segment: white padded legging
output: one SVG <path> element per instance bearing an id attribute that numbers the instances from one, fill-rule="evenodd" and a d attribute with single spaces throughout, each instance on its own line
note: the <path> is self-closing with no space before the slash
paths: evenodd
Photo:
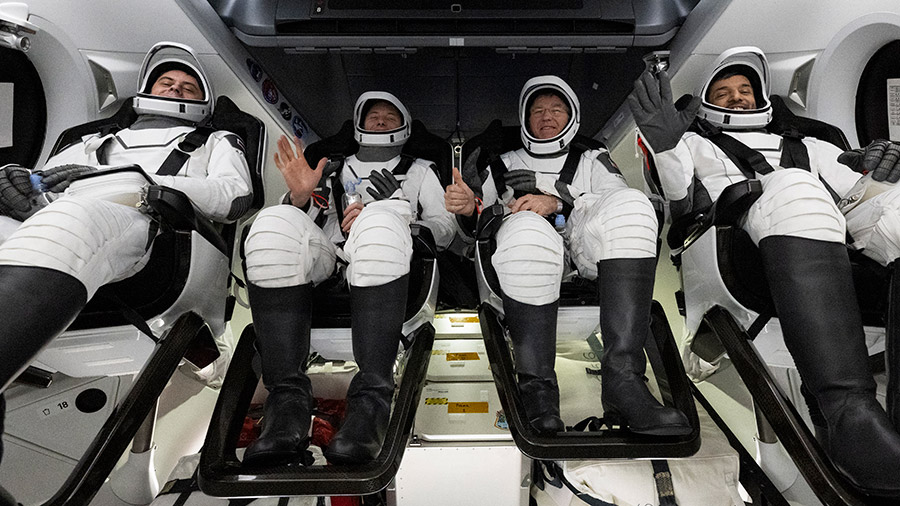
<path id="1" fill-rule="evenodd" d="M 748 233 L 755 244 L 765 237 L 777 235 L 791 236 L 823 241 L 843 243 L 845 238 L 845 220 L 822 183 L 810 172 L 800 169 L 781 169 L 759 177 L 764 193 L 750 208 L 742 219 L 741 225 Z"/>
<path id="2" fill-rule="evenodd" d="M 572 256 L 576 267 L 582 276 L 592 279 L 597 277 L 597 261 L 618 258 L 654 258 L 656 253 L 657 221 L 651 205 L 642 193 L 633 189 L 618 189 L 578 197 L 567 228 Z M 564 267 L 564 240 L 546 219 L 532 212 L 526 211 L 506 216 L 497 236 L 497 249 L 491 259 L 503 292 L 515 301 L 534 305 L 543 305 L 557 300 Z"/>
<path id="3" fill-rule="evenodd" d="M 264 288 L 282 287 L 321 282 L 328 278 L 334 270 L 337 252 L 336 247 L 306 213 L 292 205 L 278 205 L 263 210 L 253 223 L 245 245 L 248 281 Z M 412 243 L 409 231 L 410 214 L 408 201 L 386 201 L 369 203 L 353 223 L 344 251 L 350 263 L 347 270 L 348 282 L 354 286 L 378 286 L 394 280 L 408 273 L 412 251 Z"/>
<path id="4" fill-rule="evenodd" d="M 328 278 L 334 270 L 336 255 L 335 247 L 322 231 L 305 212 L 291 205 L 277 205 L 262 210 L 253 222 L 245 244 L 246 266 L 248 281 L 263 288 L 276 288 L 321 282 Z"/>
<path id="5" fill-rule="evenodd" d="M 854 241 L 854 247 L 863 249 L 863 253 L 885 266 L 900 257 L 900 188 L 894 187 L 863 202 L 851 210 L 846 216 L 847 227 Z"/>
<path id="6" fill-rule="evenodd" d="M 75 196 L 64 196 L 39 211 L 21 225 L 0 247 L 0 264 L 42 267 L 53 269 L 73 276 L 84 284 L 89 298 L 104 284 L 124 279 L 138 272 L 146 263 L 149 258 L 148 243 L 151 219 L 135 208 L 101 200 Z"/>

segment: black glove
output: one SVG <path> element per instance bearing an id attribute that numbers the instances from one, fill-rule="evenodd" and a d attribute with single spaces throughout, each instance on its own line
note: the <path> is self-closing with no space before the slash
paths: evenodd
<path id="1" fill-rule="evenodd" d="M 504 183 L 514 190 L 524 193 L 535 193 L 537 189 L 537 185 L 536 172 L 531 170 L 524 169 L 510 170 L 504 174 Z"/>
<path id="2" fill-rule="evenodd" d="M 844 152 L 838 157 L 837 161 L 858 172 L 865 173 L 872 172 L 872 179 L 879 182 L 884 181 L 895 184 L 900 178 L 900 144 L 887 140 L 875 140 L 866 147 Z"/>
<path id="3" fill-rule="evenodd" d="M 42 175 L 41 183 L 47 191 L 58 193 L 63 192 L 71 184 L 72 180 L 81 175 L 93 172 L 97 170 L 95 167 L 75 164 L 66 164 L 39 171 L 38 173 Z"/>
<path id="4" fill-rule="evenodd" d="M 30 171 L 20 166 L 10 164 L 0 168 L 0 214 L 8 216 L 18 220 L 26 220 L 35 210 L 31 198 L 35 192 L 30 181 Z"/>
<path id="5" fill-rule="evenodd" d="M 674 148 L 693 121 L 701 104 L 700 97 L 693 97 L 689 104 L 681 111 L 677 110 L 674 105 L 669 77 L 665 71 L 659 72 L 658 77 L 645 70 L 635 84 L 634 91 L 626 98 L 637 125 L 645 142 L 657 153 L 663 152 Z"/>
<path id="6" fill-rule="evenodd" d="M 368 187 L 367 192 L 377 200 L 382 200 L 394 198 L 404 198 L 400 183 L 388 169 L 383 169 L 380 173 L 376 170 L 372 171 L 369 176 L 370 181 L 374 187 Z"/>

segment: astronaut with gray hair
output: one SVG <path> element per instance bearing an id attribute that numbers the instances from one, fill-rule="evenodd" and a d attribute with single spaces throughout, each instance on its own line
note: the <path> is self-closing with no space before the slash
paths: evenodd
<path id="1" fill-rule="evenodd" d="M 491 259 L 502 290 L 503 308 L 513 347 L 519 388 L 528 421 L 536 431 L 550 433 L 562 431 L 566 428 L 559 415 L 559 389 L 555 372 L 556 328 L 561 283 L 570 256 L 580 276 L 599 281 L 600 321 L 604 352 L 601 362 L 602 391 L 601 398 L 605 418 L 612 424 L 626 426 L 633 432 L 652 435 L 679 435 L 692 430 L 684 414 L 655 400 L 643 380 L 646 364 L 643 347 L 648 337 L 657 253 L 657 219 L 648 198 L 640 191 L 629 188 L 606 149 L 580 145 L 575 138 L 581 119 L 580 103 L 570 86 L 557 76 L 539 76 L 526 81 L 519 98 L 519 115 L 523 148 L 503 154 L 478 176 L 479 181 L 465 181 L 455 172 L 456 183 L 447 188 L 445 200 L 448 209 L 459 215 L 471 216 L 477 211 L 472 184 L 479 193 L 484 206 L 502 202 L 508 212 L 496 236 L 497 248 Z M 567 243 L 548 218 L 562 221 L 568 216 L 565 231 Z"/>
<path id="2" fill-rule="evenodd" d="M 443 190 L 431 162 L 400 153 L 411 132 L 411 115 L 398 98 L 388 92 L 372 91 L 361 94 L 354 107 L 354 138 L 360 150 L 340 161 L 322 158 L 314 169 L 306 162 L 299 139 L 292 144 L 284 135 L 279 140 L 275 161 L 289 187 L 282 204 L 264 209 L 255 219 L 245 243 L 249 298 L 262 361 L 262 380 L 269 394 L 265 403 L 262 434 L 245 452 L 244 463 L 270 465 L 297 459 L 307 448 L 313 400 L 310 381 L 303 368 L 309 353 L 313 287 L 334 275 L 344 275 L 349 283 L 353 354 L 359 368 L 349 387 L 347 416 L 324 454 L 330 463 L 357 464 L 372 460 L 380 451 L 388 424 L 394 388 L 393 369 L 404 324 L 412 247 L 410 224 L 417 222 L 430 228 L 438 248 L 446 249 L 456 232 L 453 216 L 442 206 Z"/>

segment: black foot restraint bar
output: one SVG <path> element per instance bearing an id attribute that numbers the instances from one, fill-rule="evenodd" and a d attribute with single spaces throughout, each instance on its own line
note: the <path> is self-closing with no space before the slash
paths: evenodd
<path id="1" fill-rule="evenodd" d="M 46 504 L 51 505 L 81 505 L 89 503 L 105 481 L 151 411 L 157 404 L 157 400 L 191 343 L 199 332 L 208 331 L 200 317 L 193 313 L 186 313 L 179 318 L 163 340 L 158 343 L 155 350 L 139 375 L 125 399 L 103 426 L 63 486 Z"/>
<path id="2" fill-rule="evenodd" d="M 654 340 L 648 342 L 649 363 L 657 376 L 664 403 L 682 411 L 687 417 L 693 430 L 689 434 L 680 436 L 654 436 L 638 435 L 625 430 L 567 431 L 549 435 L 537 432 L 529 424 L 518 391 L 515 371 L 509 346 L 505 341 L 501 317 L 493 307 L 484 303 L 479 314 L 487 352 L 502 405 L 514 440 L 518 448 L 528 457 L 541 460 L 570 460 L 608 458 L 674 458 L 692 456 L 700 447 L 699 422 L 692 396 L 690 382 L 687 377 L 662 307 L 654 301 L 651 328 Z M 599 410 L 601 400 L 597 397 L 596 402 Z"/>
<path id="3" fill-rule="evenodd" d="M 765 414 L 766 419 L 810 487 L 823 504 L 860 505 L 877 505 L 900 504 L 896 501 L 867 496 L 854 489 L 851 484 L 838 473 L 813 437 L 800 415 L 775 382 L 764 363 L 750 343 L 751 339 L 738 325 L 727 311 L 717 305 L 703 318 L 715 332 L 758 407 L 757 411 Z"/>
<path id="4" fill-rule="evenodd" d="M 267 467 L 244 467 L 236 455 L 235 448 L 247 411 L 259 378 L 251 366 L 254 353 L 255 334 L 250 325 L 243 332 L 218 399 L 201 456 L 198 483 L 205 494 L 221 497 L 295 496 L 300 495 L 365 495 L 378 492 L 389 484 L 398 470 L 410 433 L 430 357 L 435 332 L 432 324 L 424 324 L 411 334 L 412 345 L 405 353 L 406 359 L 381 453 L 371 462 L 356 466 L 338 465 L 304 465 L 298 463 Z"/>
<path id="5" fill-rule="evenodd" d="M 792 404 L 781 390 L 751 343 L 767 321 L 775 315 L 771 300 L 768 295 L 769 287 L 750 283 L 747 278 L 757 274 L 739 277 L 740 271 L 756 273 L 761 260 L 751 255 L 756 249 L 738 241 L 734 223 L 762 193 L 761 185 L 756 179 L 733 184 L 725 189 L 712 208 L 697 216 L 687 216 L 673 223 L 667 238 L 673 253 L 673 262 L 678 266 L 681 262 L 681 254 L 713 226 L 717 227 L 717 251 L 719 268 L 722 272 L 722 279 L 729 291 L 740 303 L 754 310 L 760 315 L 747 331 L 743 330 L 726 309 L 716 305 L 704 315 L 702 327 L 709 330 L 696 335 L 691 349 L 705 359 L 712 360 L 727 353 L 754 400 L 755 412 L 763 415 L 768 427 L 780 441 L 803 477 L 823 504 L 859 505 L 866 504 L 898 504 L 898 502 L 866 495 L 855 489 L 833 466 Z"/>

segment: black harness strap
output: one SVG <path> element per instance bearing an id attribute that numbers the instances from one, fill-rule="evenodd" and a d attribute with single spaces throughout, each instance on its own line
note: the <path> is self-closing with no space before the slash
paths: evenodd
<path id="1" fill-rule="evenodd" d="M 804 136 L 797 128 L 792 126 L 782 134 L 783 139 L 782 156 L 780 161 L 781 167 L 795 167 L 804 169 L 810 172 L 811 168 L 807 146 L 802 140 Z M 819 178 L 822 183 L 831 196 L 835 203 L 840 202 L 841 197 L 828 183 L 820 174 Z"/>
<path id="2" fill-rule="evenodd" d="M 651 462 L 653 468 L 658 497 L 660 506 L 677 506 L 671 472 L 666 460 L 661 460 L 653 459 Z"/>
<path id="3" fill-rule="evenodd" d="M 573 142 L 570 146 L 570 148 L 563 166 L 559 174 L 558 180 L 563 182 L 568 185 L 572 183 L 582 154 L 587 151 L 588 147 L 587 146 L 577 142 Z"/>
<path id="4" fill-rule="evenodd" d="M 331 185 L 333 196 L 333 201 L 336 208 L 337 217 L 339 226 L 342 222 L 344 217 L 343 212 L 342 200 L 345 190 L 340 180 L 340 169 L 331 175 Z M 325 218 L 324 212 L 320 213 L 322 219 L 320 227 L 324 226 Z"/>
<path id="5" fill-rule="evenodd" d="M 170 152 L 169 156 L 164 160 L 156 174 L 164 176 L 177 174 L 181 169 L 189 158 L 191 153 L 203 145 L 214 131 L 210 126 L 198 126 L 195 130 L 191 132 L 178 144 L 177 148 Z"/>
<path id="6" fill-rule="evenodd" d="M 395 175 L 406 175 L 417 157 L 404 153 L 400 155 L 401 158 L 397 165 L 391 172 Z"/>
<path id="7" fill-rule="evenodd" d="M 572 183 L 577 169 L 579 160 L 581 156 L 589 147 L 577 142 L 573 142 L 570 146 L 566 159 L 564 162 L 563 167 L 559 173 L 558 180 L 568 184 Z M 490 160 L 489 165 L 491 169 L 491 173 L 498 196 L 503 193 L 502 189 L 506 188 L 504 177 L 508 169 L 505 164 L 499 156 L 495 156 Z M 526 194 L 516 190 L 513 197 L 520 198 Z"/>
<path id="8" fill-rule="evenodd" d="M 689 130 L 697 133 L 710 141 L 721 149 L 738 167 L 747 179 L 755 179 L 757 174 L 769 174 L 773 169 L 762 154 L 723 132 L 703 118 L 697 118 Z M 779 163 L 783 167 L 793 167 L 811 171 L 811 166 L 807 146 L 802 140 L 805 136 L 794 126 L 789 126 L 781 135 L 783 140 L 781 158 Z M 835 203 L 840 202 L 841 197 L 819 173 L 819 179 Z M 853 238 L 847 230 L 845 240 L 847 244 L 853 244 Z"/>
<path id="9" fill-rule="evenodd" d="M 113 137 L 110 137 L 101 144 L 96 151 L 97 160 L 100 165 L 108 165 L 107 150 L 110 144 L 114 139 Z"/>
<path id="10" fill-rule="evenodd" d="M 783 139 L 782 154 L 780 164 L 783 167 L 795 167 L 810 170 L 811 167 L 806 146 L 802 141 L 805 136 L 796 129 L 796 127 L 792 127 L 781 134 Z"/>
<path id="11" fill-rule="evenodd" d="M 328 174 L 324 174 L 318 186 L 323 189 L 317 194 L 326 201 L 328 200 L 328 188 L 325 183 L 329 179 L 338 218 L 338 223 L 343 222 L 343 211 L 341 203 L 345 191 L 340 181 L 340 176 L 343 166 L 345 158 L 342 154 L 329 157 L 329 160 L 340 162 L 335 170 Z M 391 172 L 395 175 L 406 175 L 417 157 L 413 156 L 404 153 L 400 155 L 400 160 L 397 165 Z M 325 225 L 326 217 L 323 208 L 314 221 L 317 226 L 321 228 Z"/>
<path id="12" fill-rule="evenodd" d="M 709 140 L 723 151 L 738 167 L 747 179 L 755 179 L 757 174 L 765 175 L 773 171 L 773 167 L 768 163 L 760 152 L 749 147 L 724 132 L 704 119 L 697 119 L 690 129 Z M 802 140 L 804 136 L 797 128 L 792 126 L 781 134 L 783 141 L 780 163 L 782 167 L 800 168 L 810 172 L 811 168 L 807 146 Z M 835 202 L 839 202 L 841 198 L 820 174 L 819 179 Z"/>
<path id="13" fill-rule="evenodd" d="M 692 125 L 690 129 L 707 139 L 721 149 L 735 164 L 748 179 L 755 179 L 757 174 L 770 174 L 774 169 L 760 152 L 749 147 L 733 137 L 725 133 L 719 128 L 702 118 L 698 118 Z"/>

